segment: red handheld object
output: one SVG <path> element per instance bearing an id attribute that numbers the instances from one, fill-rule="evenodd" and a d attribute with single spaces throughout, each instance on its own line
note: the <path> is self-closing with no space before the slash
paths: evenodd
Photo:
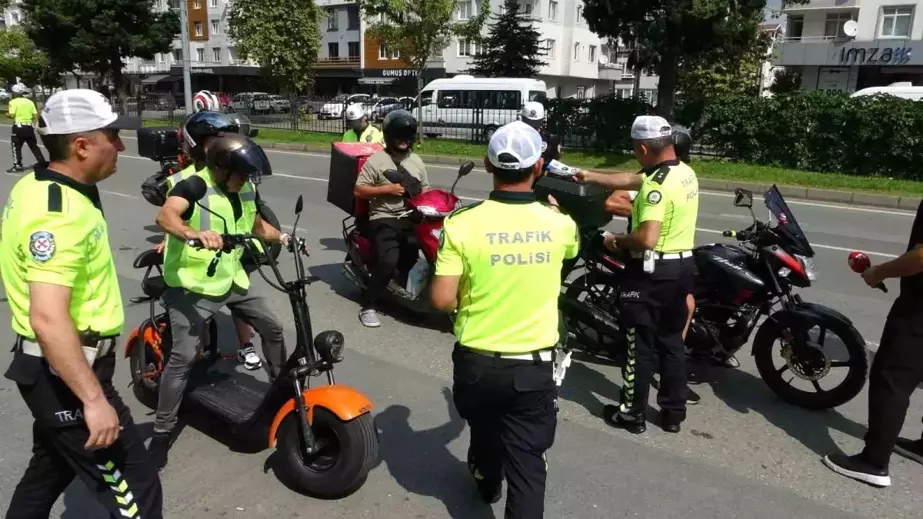
<path id="1" fill-rule="evenodd" d="M 855 272 L 861 274 L 872 266 L 869 258 L 865 253 L 858 251 L 852 251 L 848 257 L 848 263 L 850 268 Z M 875 286 L 875 287 L 887 293 L 887 289 L 882 281 Z"/>

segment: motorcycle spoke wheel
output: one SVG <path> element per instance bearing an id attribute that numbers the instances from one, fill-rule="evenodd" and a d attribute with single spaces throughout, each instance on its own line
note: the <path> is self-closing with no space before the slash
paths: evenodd
<path id="1" fill-rule="evenodd" d="M 617 353 L 621 342 L 619 338 L 603 333 L 597 328 L 578 319 L 565 316 L 565 327 L 576 336 L 577 348 L 587 353 L 619 361 Z M 605 312 L 611 316 L 617 317 L 617 310 L 614 303 L 614 289 L 603 284 L 594 282 L 593 275 L 580 276 L 574 279 L 567 288 L 567 295 L 577 301 L 598 310 Z"/>

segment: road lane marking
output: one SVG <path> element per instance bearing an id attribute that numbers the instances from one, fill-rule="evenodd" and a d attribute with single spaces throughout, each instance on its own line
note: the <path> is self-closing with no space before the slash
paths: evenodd
<path id="1" fill-rule="evenodd" d="M 785 200 L 790 205 L 798 205 L 839 210 L 908 217 L 915 217 L 917 213 L 900 210 L 878 209 L 872 208 L 793 200 Z M 268 147 L 265 152 L 287 155 L 315 157 L 330 159 L 330 153 L 318 153 L 299 151 L 278 150 Z M 734 197 L 735 195 L 731 193 L 705 190 L 701 190 L 700 194 L 719 197 Z M 432 169 L 441 169 L 457 171 L 457 166 L 433 164 L 426 167 Z M 142 157 L 122 153 L 119 157 L 149 161 Z M 313 177 L 295 176 L 287 175 L 291 178 L 305 178 L 313 180 L 321 180 Z M 121 139 L 137 140 L 137 138 L 125 135 Z M 487 173 L 482 169 L 472 170 L 479 173 Z M 0 139 L 0 142 L 10 143 L 10 140 Z M 0 124 L 0 126 L 12 127 L 6 124 Z M 286 175 L 276 174 L 281 177 Z"/>

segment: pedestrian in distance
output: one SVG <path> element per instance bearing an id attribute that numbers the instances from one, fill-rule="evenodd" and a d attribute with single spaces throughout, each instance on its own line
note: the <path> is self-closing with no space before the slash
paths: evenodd
<path id="1" fill-rule="evenodd" d="M 12 98 L 8 106 L 8 116 L 13 119 L 13 124 L 11 138 L 11 147 L 13 154 L 14 165 L 6 172 L 10 173 L 23 171 L 22 149 L 24 144 L 28 145 L 38 164 L 45 162 L 44 156 L 37 143 L 34 126 L 38 119 L 39 113 L 35 104 L 32 100 L 24 96 L 25 88 L 23 84 L 17 84 L 12 87 Z"/>

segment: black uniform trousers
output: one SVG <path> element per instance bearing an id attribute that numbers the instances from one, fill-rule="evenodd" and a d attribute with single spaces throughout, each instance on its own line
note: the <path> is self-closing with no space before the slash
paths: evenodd
<path id="1" fill-rule="evenodd" d="M 886 321 L 881 340 L 870 371 L 869 390 L 868 430 L 865 439 L 864 455 L 870 464 L 883 468 L 888 467 L 891 453 L 903 427 L 911 396 L 923 379 L 923 309 L 920 299 L 901 295 L 894 303 Z"/>
<path id="2" fill-rule="evenodd" d="M 365 234 L 372 240 L 376 255 L 376 261 L 370 270 L 370 278 L 366 293 L 366 304 L 371 305 L 381 298 L 390 282 L 394 277 L 396 271 L 406 274 L 416 263 L 418 255 L 418 248 L 413 236 L 414 230 L 413 224 L 409 218 L 381 218 L 367 222 Z"/>
<path id="3" fill-rule="evenodd" d="M 644 420 L 651 382 L 656 369 L 662 376 L 657 400 L 664 424 L 678 424 L 686 419 L 687 371 L 682 333 L 687 317 L 686 297 L 692 288 L 694 270 L 692 257 L 680 259 L 656 260 L 654 273 L 644 273 L 640 259 L 631 261 L 619 294 L 619 305 L 627 342 L 627 359 L 622 368 L 623 382 L 620 413 L 625 420 Z"/>
<path id="4" fill-rule="evenodd" d="M 14 491 L 6 519 L 47 519 L 55 502 L 75 477 L 79 477 L 114 518 L 162 519 L 162 490 L 156 467 L 149 463 L 149 456 L 128 409 L 111 383 L 116 361 L 114 351 L 97 360 L 93 367 L 107 399 L 118 415 L 122 429 L 116 441 L 108 448 L 96 451 L 84 450 L 89 434 L 82 415 L 83 405 L 59 377 L 53 374 L 44 359 L 17 352 L 6 376 L 15 382 L 34 418 L 32 457 L 25 473 Z"/>
<path id="5" fill-rule="evenodd" d="M 546 474 L 545 452 L 553 445 L 557 422 L 556 409 L 557 387 L 553 380 L 553 362 L 531 361 L 501 358 L 474 352 L 457 344 L 452 356 L 454 364 L 453 400 L 460 416 L 466 420 L 470 428 L 469 464 L 474 464 L 484 478 L 481 484 L 486 487 L 499 486 L 505 476 L 508 486 L 505 513 L 505 519 L 535 519 L 543 517 Z"/>
<path id="6" fill-rule="evenodd" d="M 45 160 L 42 152 L 38 145 L 33 125 L 21 125 L 17 124 L 12 127 L 11 144 L 15 167 L 23 167 L 22 150 L 24 144 L 28 145 L 37 162 L 44 162 Z"/>

